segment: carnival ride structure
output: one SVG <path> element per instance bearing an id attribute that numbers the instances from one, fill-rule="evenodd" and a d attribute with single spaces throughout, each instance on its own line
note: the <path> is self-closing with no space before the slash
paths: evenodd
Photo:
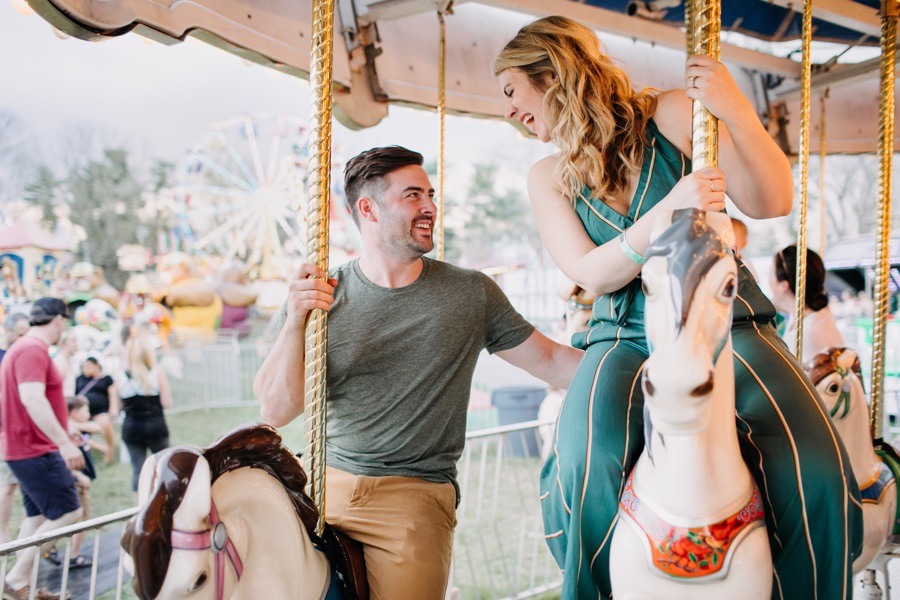
<path id="1" fill-rule="evenodd" d="M 287 279 L 293 269 L 294 260 L 305 253 L 307 185 L 309 153 L 307 123 L 297 117 L 256 113 L 239 115 L 210 126 L 209 132 L 184 157 L 176 197 L 176 221 L 174 236 L 181 251 L 219 256 L 224 264 L 238 259 L 248 265 L 251 279 Z M 340 186 L 336 180 L 331 190 L 334 261 L 343 262 L 358 251 L 358 239 Z M 336 153 L 332 168 L 339 172 L 342 166 Z"/>

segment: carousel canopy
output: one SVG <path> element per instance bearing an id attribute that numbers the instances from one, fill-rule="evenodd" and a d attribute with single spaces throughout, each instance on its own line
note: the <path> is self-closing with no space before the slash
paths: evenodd
<path id="1" fill-rule="evenodd" d="M 490 69 L 491 59 L 518 28 L 538 16 L 561 13 L 598 30 L 609 52 L 623 63 L 637 84 L 666 88 L 683 86 L 684 47 L 683 4 L 680 0 L 454 0 L 453 14 L 446 17 L 447 51 L 447 109 L 452 112 L 499 118 L 505 107 Z M 58 29 L 85 40 L 97 40 L 135 32 L 166 44 L 174 44 L 191 35 L 258 63 L 306 77 L 309 72 L 312 0 L 27 0 L 35 10 Z M 337 0 L 334 49 L 335 114 L 347 127 L 359 128 L 375 125 L 387 114 L 390 103 L 433 108 L 437 103 L 438 8 L 447 6 L 448 0 Z M 841 116 L 826 124 L 828 152 L 873 152 L 877 140 L 878 74 L 877 40 L 880 34 L 879 0 L 818 0 L 814 5 L 814 95 L 829 89 L 828 114 Z M 798 152 L 800 2 L 789 0 L 723 0 L 722 56 L 786 153 Z M 813 101 L 811 151 L 818 150 L 819 102 Z"/>
<path id="2" fill-rule="evenodd" d="M 69 244 L 63 241 L 53 234 L 41 228 L 39 224 L 31 222 L 18 222 L 6 227 L 0 227 L 0 251 L 13 251 L 28 247 L 32 247 L 48 251 L 69 251 L 71 248 Z"/>

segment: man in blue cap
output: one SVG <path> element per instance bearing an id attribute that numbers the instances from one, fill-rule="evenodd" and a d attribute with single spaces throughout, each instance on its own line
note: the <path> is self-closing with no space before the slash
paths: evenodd
<path id="1" fill-rule="evenodd" d="M 29 331 L 10 348 L 0 366 L 0 446 L 4 458 L 20 483 L 26 515 L 19 532 L 20 538 L 39 534 L 77 522 L 81 517 L 82 511 L 70 469 L 82 469 L 84 465 L 81 452 L 68 435 L 68 415 L 61 377 L 49 355 L 50 346 L 58 342 L 70 319 L 65 302 L 57 298 L 40 298 L 32 307 Z M 29 579 L 38 550 L 36 546 L 18 552 L 18 559 L 3 583 L 3 600 L 23 600 L 29 597 Z M 39 600 L 57 600 L 60 596 L 39 588 L 34 595 Z"/>

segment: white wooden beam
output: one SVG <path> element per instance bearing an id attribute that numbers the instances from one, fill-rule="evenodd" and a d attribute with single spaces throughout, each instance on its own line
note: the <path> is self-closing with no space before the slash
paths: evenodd
<path id="1" fill-rule="evenodd" d="M 638 17 L 632 17 L 625 14 L 595 7 L 570 0 L 456 0 L 456 4 L 467 2 L 475 2 L 539 17 L 554 14 L 566 16 L 594 29 L 684 51 L 686 46 L 685 35 L 683 31 L 676 27 Z M 724 43 L 721 46 L 721 58 L 724 62 L 759 71 L 794 78 L 800 77 L 800 66 L 797 62 L 765 53 Z"/>
<path id="2" fill-rule="evenodd" d="M 812 11 L 813 17 L 856 31 L 870 35 L 876 38 L 880 38 L 881 32 L 881 25 L 878 10 L 850 0 L 816 0 L 813 4 Z M 802 0 L 768 0 L 774 4 L 798 12 L 802 11 L 803 5 Z"/>

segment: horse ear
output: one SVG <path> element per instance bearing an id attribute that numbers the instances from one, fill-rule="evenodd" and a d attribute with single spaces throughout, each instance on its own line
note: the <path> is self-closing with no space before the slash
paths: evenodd
<path id="1" fill-rule="evenodd" d="M 158 454 L 152 454 L 146 460 L 140 472 L 138 483 L 138 505 L 143 506 L 146 502 L 153 491 L 157 477 Z"/>
<path id="2" fill-rule="evenodd" d="M 710 227 L 715 230 L 726 247 L 734 249 L 736 240 L 730 217 L 724 213 L 714 212 L 707 212 L 707 222 Z"/>
<path id="3" fill-rule="evenodd" d="M 674 210 L 661 210 L 655 220 L 651 231 L 649 240 L 651 244 L 664 232 L 671 226 L 674 214 Z"/>
<path id="4" fill-rule="evenodd" d="M 199 457 L 194 468 L 192 476 L 180 505 L 173 515 L 173 524 L 175 528 L 187 531 L 196 531 L 206 528 L 206 520 L 209 515 L 211 507 L 211 476 L 209 464 L 204 457 Z"/>

